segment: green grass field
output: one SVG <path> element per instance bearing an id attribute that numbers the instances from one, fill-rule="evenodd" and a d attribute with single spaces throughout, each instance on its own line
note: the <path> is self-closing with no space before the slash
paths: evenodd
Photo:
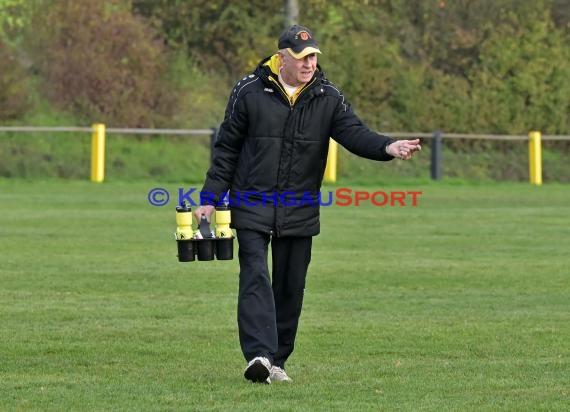
<path id="1" fill-rule="evenodd" d="M 422 190 L 417 207 L 322 207 L 322 233 L 315 240 L 296 350 L 287 366 L 294 384 L 251 385 L 241 377 L 245 364 L 238 346 L 236 319 L 237 260 L 178 264 L 176 257 L 174 201 L 162 208 L 149 205 L 146 194 L 158 184 L 151 182 L 93 184 L 79 181 L 50 181 L 0 180 L 0 411 L 140 411 L 144 410 L 285 411 L 458 411 L 543 411 L 568 410 L 570 399 L 570 187 L 562 185 L 494 184 L 404 183 L 387 187 L 359 187 L 363 190 Z M 192 188 L 192 184 L 160 184 L 174 194 L 177 187 Z"/>

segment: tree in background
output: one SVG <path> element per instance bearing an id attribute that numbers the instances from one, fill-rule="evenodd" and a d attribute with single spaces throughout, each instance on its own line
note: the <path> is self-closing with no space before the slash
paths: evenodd
<path id="1" fill-rule="evenodd" d="M 12 44 L 16 43 L 19 38 L 19 34 L 21 29 L 29 24 L 29 20 L 30 12 L 37 0 L 0 0 L 0 39 L 7 43 Z"/>
<path id="2" fill-rule="evenodd" d="M 25 114 L 30 107 L 28 98 L 29 92 L 29 85 L 24 69 L 9 46 L 0 39 L 0 121 L 5 120 L 15 119 Z"/>
<path id="3" fill-rule="evenodd" d="M 20 31 L 28 22 L 27 18 L 31 3 L 24 0 L 0 0 L 0 121 L 17 119 L 22 117 L 31 107 L 30 95 L 31 89 L 25 66 L 25 61 L 20 54 L 17 46 L 20 39 Z"/>
<path id="4" fill-rule="evenodd" d="M 33 68 L 42 77 L 45 93 L 53 103 L 64 110 L 68 110 L 89 121 L 97 121 L 117 126 L 138 127 L 169 126 L 179 98 L 177 91 L 168 81 L 168 56 L 156 34 L 147 24 L 131 14 L 129 1 L 119 0 L 83 0 L 79 2 L 72 0 L 56 0 L 43 3 L 33 16 L 26 41 L 27 49 L 33 62 Z"/>
<path id="5" fill-rule="evenodd" d="M 472 129 L 502 133 L 525 133 L 531 130 L 540 130 L 546 133 L 567 133 L 570 128 L 570 49 L 560 31 L 555 30 L 552 22 L 544 10 L 543 14 L 523 25 L 518 16 L 509 11 L 506 17 L 511 21 L 500 26 L 482 43 L 478 62 L 469 73 L 472 84 L 471 102 L 473 117 L 471 123 Z"/>
<path id="6" fill-rule="evenodd" d="M 156 28 L 162 32 L 166 43 L 173 48 L 185 50 L 191 60 L 196 61 L 204 72 L 216 76 L 224 82 L 231 82 L 251 70 L 261 58 L 275 51 L 276 47 L 276 39 L 283 28 L 283 5 L 279 2 L 268 2 L 264 0 L 252 0 L 245 2 L 222 0 L 133 0 L 133 11 L 151 20 Z"/>
<path id="7" fill-rule="evenodd" d="M 318 58 L 329 77 L 350 96 L 355 108 L 371 127 L 388 132 L 396 130 L 466 132 L 517 133 L 536 128 L 553 133 L 568 133 L 570 122 L 567 96 L 570 85 L 568 58 L 570 54 L 570 2 L 565 0 L 384 0 L 306 0 L 300 4 L 299 23 L 312 27 L 325 52 Z M 0 0 L 0 23 L 3 9 L 18 10 L 18 25 L 28 27 L 27 55 L 20 50 L 17 56 L 43 81 L 45 95 L 59 107 L 89 119 L 125 126 L 154 125 L 210 127 L 221 118 L 228 91 L 235 79 L 251 71 L 260 59 L 275 52 L 277 37 L 283 28 L 285 17 L 285 2 L 209 0 Z M 38 10 L 31 21 L 24 12 L 32 8 Z"/>
<path id="8" fill-rule="evenodd" d="M 570 47 L 563 29 L 557 28 L 555 22 L 563 22 L 566 14 L 559 0 L 468 0 L 440 1 L 436 8 L 432 2 L 409 1 L 399 13 L 410 23 L 405 30 L 416 46 L 404 52 L 410 60 L 433 69 L 431 79 L 418 85 L 433 102 L 447 97 L 449 109 L 455 106 L 438 128 L 450 131 L 468 131 L 498 133 L 525 133 L 532 129 L 537 129 L 550 133 L 567 133 L 570 125 L 568 118 L 568 92 L 570 85 L 568 58 Z M 442 112 L 440 106 L 430 114 L 435 118 Z M 414 103 L 405 97 L 402 103 L 407 106 Z M 570 3 L 566 1 L 566 9 L 570 8 Z"/>

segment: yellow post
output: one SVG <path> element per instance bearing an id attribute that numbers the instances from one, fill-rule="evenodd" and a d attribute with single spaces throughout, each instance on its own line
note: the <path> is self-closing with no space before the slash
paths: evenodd
<path id="1" fill-rule="evenodd" d="M 92 124 L 93 134 L 92 133 L 91 169 L 91 181 L 101 183 L 104 179 L 105 157 L 105 124 Z"/>
<path id="2" fill-rule="evenodd" d="M 542 185 L 542 165 L 541 142 L 541 132 L 537 131 L 533 131 L 529 133 L 529 179 L 531 184 L 538 185 Z"/>
<path id="3" fill-rule="evenodd" d="M 331 139 L 330 141 L 328 153 L 327 158 L 327 165 L 325 170 L 324 179 L 325 182 L 330 182 L 334 183 L 337 179 L 337 165 L 338 143 Z"/>

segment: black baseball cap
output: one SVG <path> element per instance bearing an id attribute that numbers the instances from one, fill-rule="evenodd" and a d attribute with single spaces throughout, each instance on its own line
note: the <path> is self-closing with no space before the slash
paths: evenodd
<path id="1" fill-rule="evenodd" d="M 278 49 L 287 49 L 292 56 L 296 59 L 301 59 L 310 54 L 317 53 L 321 53 L 318 47 L 318 45 L 311 32 L 308 28 L 298 25 L 294 25 L 285 30 L 279 38 L 278 43 Z"/>

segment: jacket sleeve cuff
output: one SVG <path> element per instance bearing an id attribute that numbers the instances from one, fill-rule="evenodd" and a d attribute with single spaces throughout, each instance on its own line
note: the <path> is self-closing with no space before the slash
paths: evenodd
<path id="1" fill-rule="evenodd" d="M 394 156 L 390 155 L 387 151 L 387 147 L 391 144 L 395 142 L 395 140 L 394 139 L 390 139 L 385 143 L 384 144 L 382 148 L 383 155 L 385 159 L 386 160 L 390 160 L 394 159 Z"/>

